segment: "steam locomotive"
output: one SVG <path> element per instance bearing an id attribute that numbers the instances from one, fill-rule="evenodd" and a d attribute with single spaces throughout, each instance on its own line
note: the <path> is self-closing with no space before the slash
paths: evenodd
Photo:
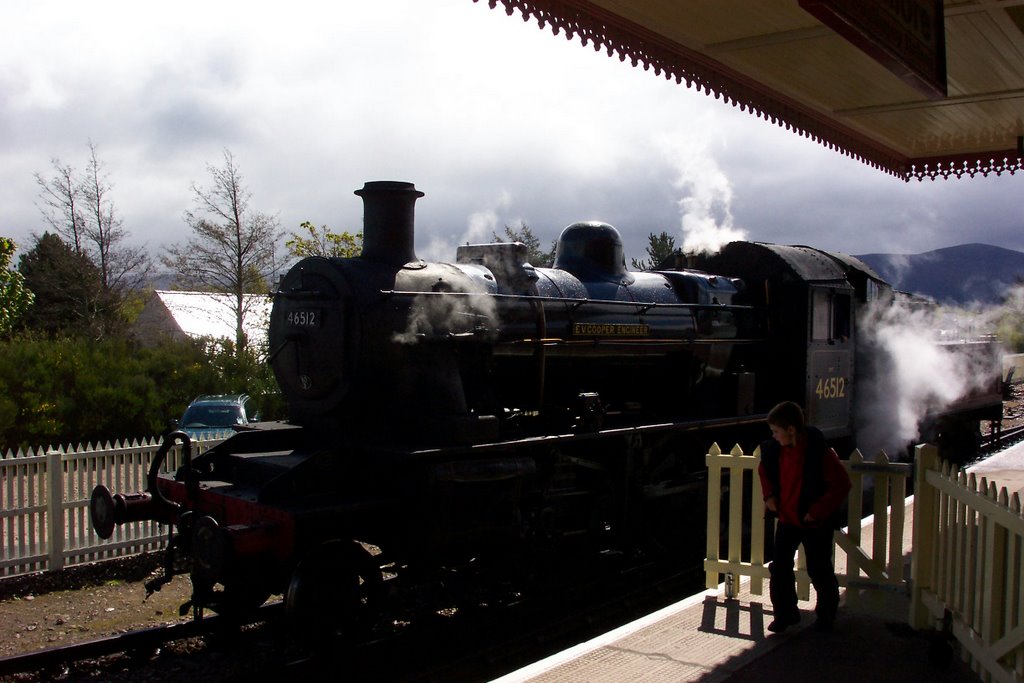
<path id="1" fill-rule="evenodd" d="M 364 247 L 360 258 L 303 258 L 281 279 L 270 319 L 270 362 L 292 413 L 289 422 L 248 427 L 196 458 L 186 434 L 171 433 L 151 465 L 146 492 L 114 495 L 102 485 L 93 492 L 90 509 L 96 533 L 107 539 L 117 524 L 146 519 L 170 525 L 167 570 L 191 572 L 193 608 L 236 614 L 254 608 L 278 593 L 297 623 L 350 628 L 411 578 L 473 565 L 477 571 L 533 576 L 554 565 L 611 549 L 643 553 L 679 553 L 704 543 L 704 456 L 711 441 L 755 443 L 765 436 L 763 417 L 774 403 L 788 398 L 804 405 L 809 419 L 835 443 L 854 438 L 853 404 L 860 377 L 856 310 L 893 293 L 887 284 L 857 259 L 807 247 L 735 242 L 718 252 L 654 272 L 627 272 L 620 233 L 604 222 L 575 223 L 561 232 L 553 268 L 534 267 L 519 242 L 459 246 L 455 263 L 426 263 L 414 254 L 413 207 L 422 194 L 410 183 L 369 182 L 355 193 L 364 201 Z M 968 425 L 1002 411 L 997 385 L 956 417 Z M 186 462 L 172 474 L 161 471 L 169 449 L 182 442 Z"/>

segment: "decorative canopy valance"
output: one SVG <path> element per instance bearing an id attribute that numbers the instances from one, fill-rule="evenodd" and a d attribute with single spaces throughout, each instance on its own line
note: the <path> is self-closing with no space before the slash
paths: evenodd
<path id="1" fill-rule="evenodd" d="M 501 5 L 505 12 L 599 51 L 701 91 L 905 180 L 1013 173 L 1024 168 L 1024 2 L 1014 0 L 918 0 L 894 3 L 878 0 L 538 0 L 488 0 L 491 9 Z"/>

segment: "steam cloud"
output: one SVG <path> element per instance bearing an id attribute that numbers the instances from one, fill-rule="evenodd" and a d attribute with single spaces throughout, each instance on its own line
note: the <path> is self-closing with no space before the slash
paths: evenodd
<path id="1" fill-rule="evenodd" d="M 671 139 L 665 138 L 661 143 L 669 160 L 679 174 L 672 184 L 685 195 L 679 202 L 683 239 L 682 250 L 688 253 L 715 253 L 728 242 L 746 239 L 746 232 L 734 226 L 731 212 L 732 188 L 729 179 L 707 149 L 707 143 L 692 136 L 678 136 Z"/>
<path id="2" fill-rule="evenodd" d="M 405 330 L 393 333 L 392 340 L 401 344 L 412 344 L 423 338 L 437 337 L 473 333 L 482 329 L 493 330 L 497 328 L 498 320 L 495 298 L 480 293 L 464 293 L 464 295 L 446 296 L 423 294 L 415 297 L 410 305 L 408 321 Z M 450 237 L 433 236 L 425 253 L 430 261 L 447 262 L 452 260 L 458 244 L 491 243 L 494 234 L 502 235 L 505 223 L 501 215 L 507 212 L 512 203 L 512 196 L 506 191 L 501 191 L 495 201 L 493 206 L 476 211 L 467 217 L 466 229 L 461 236 L 453 242 Z"/>
<path id="3" fill-rule="evenodd" d="M 498 324 L 494 298 L 486 295 L 462 295 L 446 296 L 422 294 L 415 297 L 411 303 L 407 325 L 404 331 L 393 333 L 392 341 L 402 344 L 413 344 L 424 338 L 434 338 L 473 333 L 478 330 L 494 330 Z"/>
<path id="4" fill-rule="evenodd" d="M 467 217 L 466 228 L 460 237 L 433 235 L 424 252 L 426 259 L 437 262 L 446 262 L 451 261 L 458 245 L 463 244 L 491 243 L 494 234 L 502 235 L 506 222 L 515 223 L 507 218 L 502 218 L 508 211 L 512 203 L 512 195 L 506 191 L 502 191 L 495 200 L 494 205 L 474 212 Z"/>
<path id="5" fill-rule="evenodd" d="M 992 312 L 974 312 L 933 308 L 911 310 L 900 305 L 873 304 L 859 313 L 860 343 L 870 349 L 871 367 L 864 368 L 866 379 L 861 383 L 858 404 L 858 445 L 866 457 L 870 458 L 881 449 L 895 459 L 908 444 L 919 438 L 919 425 L 926 416 L 941 411 L 974 390 L 991 389 L 1000 368 L 998 354 L 992 345 L 962 344 L 950 347 L 947 342 L 965 342 L 976 338 L 991 326 Z"/>

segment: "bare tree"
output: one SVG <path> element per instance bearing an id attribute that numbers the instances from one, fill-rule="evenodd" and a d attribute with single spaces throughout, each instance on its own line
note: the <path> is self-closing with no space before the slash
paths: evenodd
<path id="1" fill-rule="evenodd" d="M 62 165 L 59 159 L 53 158 L 51 162 L 55 174 L 47 180 L 38 172 L 33 174 L 40 189 L 40 199 L 43 205 L 38 205 L 46 220 L 60 236 L 64 238 L 78 254 L 82 254 L 85 228 L 80 188 L 73 167 L 69 165 Z"/>
<path id="2" fill-rule="evenodd" d="M 251 194 L 245 187 L 241 173 L 231 152 L 225 149 L 223 166 L 206 165 L 212 183 L 205 187 L 193 183 L 191 187 L 195 209 L 185 213 L 184 219 L 193 232 L 193 238 L 183 245 L 176 245 L 168 249 L 169 256 L 162 260 L 178 274 L 182 285 L 195 289 L 205 289 L 233 295 L 237 348 L 240 354 L 246 345 L 243 323 L 248 313 L 247 293 L 267 293 L 268 283 L 278 267 L 277 243 L 283 235 L 277 217 L 250 209 Z"/>
<path id="3" fill-rule="evenodd" d="M 46 220 L 70 246 L 76 255 L 87 259 L 96 265 L 100 274 L 100 287 L 93 299 L 84 303 L 90 320 L 99 324 L 92 331 L 101 335 L 118 328 L 124 319 L 126 302 L 144 283 L 151 268 L 151 260 L 144 247 L 124 244 L 128 235 L 112 201 L 112 188 L 94 143 L 89 140 L 89 157 L 85 173 L 79 176 L 71 165 L 63 165 L 56 157 L 52 161 L 54 175 L 48 179 L 36 172 L 35 177 L 40 189 L 40 208 Z"/>
<path id="4" fill-rule="evenodd" d="M 151 260 L 144 247 L 129 247 L 123 243 L 128 236 L 121 219 L 117 214 L 111 196 L 112 187 L 104 170 L 104 165 L 98 158 L 96 145 L 89 140 L 90 155 L 85 176 L 81 184 L 81 193 L 85 203 L 86 218 L 84 232 L 89 243 L 92 257 L 100 271 L 103 290 L 115 301 L 121 302 L 130 290 L 138 289 L 144 282 L 151 268 Z"/>

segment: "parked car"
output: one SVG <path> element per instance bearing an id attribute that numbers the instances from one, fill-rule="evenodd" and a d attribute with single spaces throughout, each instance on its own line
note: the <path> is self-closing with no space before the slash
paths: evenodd
<path id="1" fill-rule="evenodd" d="M 208 437 L 232 431 L 239 426 L 258 421 L 259 416 L 247 394 L 225 394 L 221 395 L 201 395 L 192 401 L 183 414 L 178 427 L 193 439 Z"/>

